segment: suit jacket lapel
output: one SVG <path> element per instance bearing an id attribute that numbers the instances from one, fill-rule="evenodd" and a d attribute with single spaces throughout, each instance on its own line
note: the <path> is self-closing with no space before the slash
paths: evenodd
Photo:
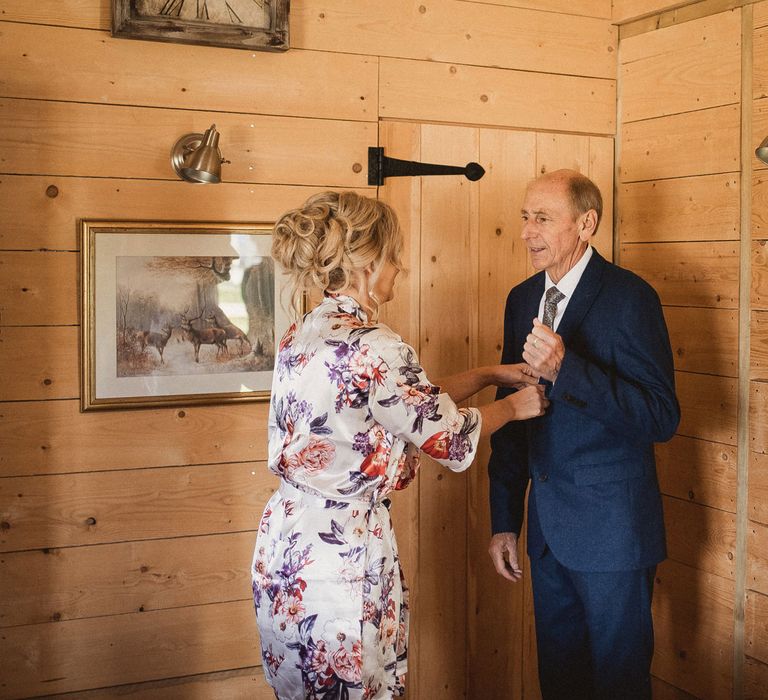
<path id="1" fill-rule="evenodd" d="M 558 327 L 557 333 L 563 338 L 563 342 L 568 346 L 568 341 L 573 332 L 577 329 L 594 301 L 601 286 L 603 273 L 607 264 L 604 258 L 598 254 L 594 249 L 593 254 L 574 292 L 573 296 L 569 301 L 562 319 Z"/>

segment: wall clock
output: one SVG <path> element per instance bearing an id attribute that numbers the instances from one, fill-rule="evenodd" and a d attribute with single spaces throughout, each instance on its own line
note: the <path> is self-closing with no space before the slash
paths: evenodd
<path id="1" fill-rule="evenodd" d="M 118 37 L 241 48 L 255 50 L 282 51 L 289 49 L 289 33 L 288 20 L 290 0 L 112 0 L 113 19 L 112 35 Z"/>

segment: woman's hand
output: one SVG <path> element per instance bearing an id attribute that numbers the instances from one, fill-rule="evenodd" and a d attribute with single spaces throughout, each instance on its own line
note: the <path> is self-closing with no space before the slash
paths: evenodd
<path id="1" fill-rule="evenodd" d="M 508 396 L 479 408 L 482 417 L 481 436 L 490 435 L 510 421 L 529 419 L 543 415 L 550 402 L 544 397 L 544 385 L 527 386 Z"/>
<path id="2" fill-rule="evenodd" d="M 527 363 L 523 363 L 513 364 L 499 365 L 495 367 L 493 372 L 494 380 L 494 384 L 501 387 L 520 389 L 537 384 L 540 375 L 531 367 Z"/>
<path id="3" fill-rule="evenodd" d="M 513 405 L 514 416 L 514 420 L 523 420 L 544 415 L 546 409 L 549 405 L 549 400 L 544 396 L 544 385 L 537 385 L 535 386 L 528 386 L 503 399 Z"/>
<path id="4" fill-rule="evenodd" d="M 537 383 L 539 375 L 529 366 L 525 363 L 503 365 L 485 366 L 463 372 L 459 374 L 442 378 L 434 383 L 441 388 L 441 393 L 447 393 L 455 403 L 459 403 L 479 391 L 489 386 L 496 386 L 520 389 Z"/>

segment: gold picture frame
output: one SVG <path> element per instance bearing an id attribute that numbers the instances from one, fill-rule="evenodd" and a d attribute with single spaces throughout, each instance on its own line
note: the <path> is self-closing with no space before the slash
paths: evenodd
<path id="1" fill-rule="evenodd" d="M 151 407 L 269 400 L 278 343 L 292 321 L 281 298 L 285 280 L 270 255 L 272 225 L 268 223 L 234 223 L 82 220 L 80 224 L 81 248 L 81 410 Z"/>
<path id="2" fill-rule="evenodd" d="M 116 37 L 183 43 L 267 51 L 286 51 L 289 47 L 289 18 L 290 0 L 197 0 L 112 0 L 112 35 Z"/>

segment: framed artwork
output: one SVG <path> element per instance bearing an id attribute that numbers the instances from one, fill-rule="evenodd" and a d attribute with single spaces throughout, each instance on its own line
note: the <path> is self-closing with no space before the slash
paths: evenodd
<path id="1" fill-rule="evenodd" d="M 81 410 L 269 400 L 277 345 L 291 321 L 280 295 L 286 281 L 271 259 L 271 224 L 81 221 L 81 360 Z"/>
<path id="2" fill-rule="evenodd" d="M 289 27 L 288 20 L 290 0 L 112 0 L 112 35 L 118 37 L 240 48 L 253 50 L 284 51 L 289 48 Z"/>

